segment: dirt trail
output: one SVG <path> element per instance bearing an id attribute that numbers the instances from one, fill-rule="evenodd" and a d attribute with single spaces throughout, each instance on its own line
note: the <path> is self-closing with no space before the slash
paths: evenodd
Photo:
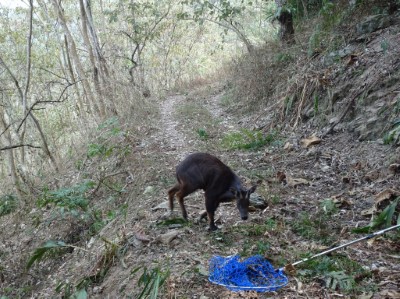
<path id="1" fill-rule="evenodd" d="M 158 127 L 160 130 L 155 138 L 154 142 L 159 144 L 165 154 L 175 156 L 176 161 L 181 161 L 187 154 L 195 151 L 199 151 L 199 140 L 188 135 L 188 130 L 194 130 L 194 128 L 188 128 L 188 125 L 183 123 L 178 116 L 179 112 L 178 109 L 191 100 L 191 99 L 184 95 L 170 95 L 172 96 L 167 96 L 161 104 L 160 113 L 161 115 Z M 201 120 L 205 123 L 210 123 L 214 121 L 218 122 L 219 130 L 235 129 L 238 125 L 234 123 L 233 117 L 225 113 L 223 109 L 220 105 L 220 99 L 223 93 L 218 93 L 205 99 L 201 99 L 202 103 L 202 106 L 211 117 L 212 118 Z"/>
<path id="2" fill-rule="evenodd" d="M 175 109 L 180 106 L 185 99 L 184 95 L 174 95 L 172 96 L 168 96 L 161 105 L 161 116 L 159 128 L 161 129 L 159 133 L 161 147 L 167 150 L 171 151 L 171 150 L 175 151 L 180 155 L 187 150 L 187 145 L 185 136 L 179 128 L 179 122 L 175 116 Z"/>

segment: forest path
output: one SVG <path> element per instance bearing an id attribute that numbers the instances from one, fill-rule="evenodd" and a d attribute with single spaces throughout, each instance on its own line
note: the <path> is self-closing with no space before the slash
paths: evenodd
<path id="1" fill-rule="evenodd" d="M 204 149 L 204 142 L 198 138 L 198 134 L 195 129 L 212 126 L 217 131 L 224 131 L 228 129 L 234 129 L 236 126 L 232 117 L 226 114 L 220 104 L 223 93 L 221 92 L 206 98 L 188 96 L 179 94 L 167 96 L 161 104 L 160 109 L 159 131 L 157 134 L 156 141 L 165 154 L 170 155 L 174 155 L 176 162 L 180 161 L 188 154 L 197 151 L 207 151 L 207 147 Z"/>
<path id="2" fill-rule="evenodd" d="M 176 108 L 180 106 L 185 99 L 184 95 L 175 95 L 171 96 L 168 96 L 161 105 L 160 130 L 159 135 L 162 148 L 169 150 L 177 150 L 178 152 L 182 152 L 187 148 L 185 140 L 186 138 L 184 134 L 180 129 L 180 124 L 179 120 L 175 116 Z"/>

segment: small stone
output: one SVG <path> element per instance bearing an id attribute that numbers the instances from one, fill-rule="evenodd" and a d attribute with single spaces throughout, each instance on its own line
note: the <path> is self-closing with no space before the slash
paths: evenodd
<path id="1" fill-rule="evenodd" d="M 155 190 L 153 186 L 147 186 L 144 191 L 143 194 L 150 194 L 154 193 L 154 189 Z"/>
<path id="2" fill-rule="evenodd" d="M 267 206 L 267 204 L 263 198 L 259 195 L 255 193 L 251 193 L 249 201 L 250 201 L 250 205 L 256 208 L 263 209 L 265 209 Z"/>
<path id="3" fill-rule="evenodd" d="M 98 294 L 102 292 L 102 287 L 96 286 L 93 288 L 93 293 L 96 294 Z"/>
<path id="4" fill-rule="evenodd" d="M 371 33 L 380 29 L 386 28 L 386 27 L 390 26 L 390 19 L 388 16 L 380 14 L 381 15 L 376 15 L 370 16 L 366 18 L 360 23 L 356 26 L 357 32 L 360 35 Z"/>
<path id="5" fill-rule="evenodd" d="M 160 242 L 164 244 L 168 244 L 180 234 L 180 231 L 178 230 L 173 230 L 169 232 L 158 236 L 157 239 Z"/>
<path id="6" fill-rule="evenodd" d="M 288 142 L 286 142 L 285 146 L 284 144 L 284 149 L 288 151 L 292 151 L 294 149 L 294 145 Z"/>
<path id="7" fill-rule="evenodd" d="M 209 276 L 209 272 L 208 271 L 202 264 L 198 264 L 196 267 L 198 271 L 198 273 L 202 275 L 207 277 Z"/>
<path id="8" fill-rule="evenodd" d="M 392 164 L 389 167 L 389 171 L 394 174 L 399 173 L 400 171 L 400 164 L 396 163 Z"/>
<path id="9" fill-rule="evenodd" d="M 169 202 L 167 201 L 165 201 L 161 203 L 155 207 L 151 208 L 151 210 L 156 211 L 156 210 L 167 209 L 168 211 L 169 207 Z"/>

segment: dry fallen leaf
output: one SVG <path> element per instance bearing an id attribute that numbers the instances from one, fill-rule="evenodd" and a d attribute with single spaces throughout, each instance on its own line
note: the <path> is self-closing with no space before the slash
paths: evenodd
<path id="1" fill-rule="evenodd" d="M 374 181 L 378 179 L 380 175 L 380 171 L 378 170 L 373 170 L 364 175 L 363 179 L 369 182 Z"/>
<path id="2" fill-rule="evenodd" d="M 381 203 L 386 200 L 390 200 L 391 198 L 396 197 L 400 195 L 400 191 L 395 190 L 391 189 L 387 189 L 379 193 L 375 196 L 375 205 L 377 206 Z"/>
<path id="3" fill-rule="evenodd" d="M 354 64 L 358 59 L 357 55 L 355 54 L 351 54 L 351 55 L 347 57 L 346 64 L 349 66 Z"/>
<path id="4" fill-rule="evenodd" d="M 399 173 L 400 173 L 400 164 L 396 163 L 392 164 L 389 167 L 389 171 L 394 174 Z"/>
<path id="5" fill-rule="evenodd" d="M 287 264 L 286 266 L 285 264 L 284 271 L 285 273 L 291 276 L 297 275 L 296 274 L 296 268 L 291 264 Z"/>
<path id="6" fill-rule="evenodd" d="M 289 142 L 286 142 L 284 146 L 284 149 L 288 151 L 292 151 L 294 149 L 294 145 Z"/>
<path id="7" fill-rule="evenodd" d="M 358 296 L 357 298 L 360 299 L 370 299 L 372 298 L 374 294 L 373 292 L 368 292 L 370 293 L 365 293 Z"/>
<path id="8" fill-rule="evenodd" d="M 315 145 L 321 143 L 322 139 L 318 138 L 318 137 L 313 135 L 313 136 L 306 138 L 302 139 L 300 142 L 302 147 L 307 148 L 313 145 Z"/>
<path id="9" fill-rule="evenodd" d="M 366 216 L 374 214 L 377 210 L 378 209 L 374 206 L 372 207 L 361 211 L 361 215 L 364 216 Z"/>
<path id="10" fill-rule="evenodd" d="M 311 183 L 307 180 L 302 178 L 295 178 L 287 176 L 287 178 L 286 176 L 288 186 L 293 187 L 295 187 L 299 185 L 308 185 Z"/>
<path id="11" fill-rule="evenodd" d="M 284 172 L 280 171 L 278 171 L 276 175 L 278 182 L 282 182 L 286 180 L 286 174 Z"/>
<path id="12" fill-rule="evenodd" d="M 362 163 L 358 161 L 359 162 L 357 162 L 353 165 L 352 166 L 353 169 L 355 170 L 359 170 L 363 168 L 364 167 Z"/>
<path id="13" fill-rule="evenodd" d="M 342 197 L 332 197 L 332 201 L 335 203 L 336 207 L 348 207 L 352 205 L 353 203 L 349 200 L 346 199 Z"/>
<path id="14" fill-rule="evenodd" d="M 384 290 L 379 293 L 379 295 L 383 296 L 380 298 L 385 298 L 400 299 L 400 293 L 394 290 Z"/>
<path id="15" fill-rule="evenodd" d="M 138 225 L 135 225 L 133 229 L 133 233 L 136 239 L 142 242 L 146 243 L 151 241 L 151 238 L 148 236 L 146 234 L 143 228 Z"/>

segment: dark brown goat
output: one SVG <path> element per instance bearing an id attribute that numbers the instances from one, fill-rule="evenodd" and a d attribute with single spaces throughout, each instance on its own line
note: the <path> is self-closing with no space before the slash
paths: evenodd
<path id="1" fill-rule="evenodd" d="M 214 214 L 216 210 L 221 202 L 229 202 L 236 199 L 238 208 L 242 219 L 244 220 L 248 219 L 249 195 L 254 192 L 257 186 L 254 186 L 248 190 L 243 187 L 237 175 L 227 166 L 216 157 L 206 153 L 194 153 L 185 158 L 176 168 L 176 175 L 178 183 L 168 190 L 170 209 L 172 213 L 174 205 L 174 196 L 176 195 L 184 218 L 187 219 L 187 212 L 184 205 L 184 198 L 188 195 L 199 189 L 205 190 L 205 200 L 206 212 L 201 215 L 201 219 L 208 215 L 209 229 L 213 231 L 218 229 L 214 222 Z"/>

